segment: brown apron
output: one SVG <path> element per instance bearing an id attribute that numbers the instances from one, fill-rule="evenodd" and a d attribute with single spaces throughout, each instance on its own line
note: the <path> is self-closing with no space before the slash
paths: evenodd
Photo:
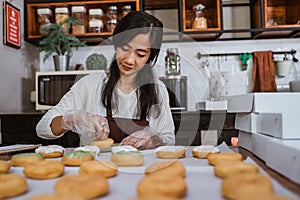
<path id="1" fill-rule="evenodd" d="M 130 134 L 136 131 L 141 130 L 149 126 L 149 122 L 145 119 L 138 119 L 118 118 L 114 118 L 112 117 L 112 113 L 110 109 L 107 109 L 107 119 L 109 124 L 110 132 L 109 137 L 113 139 L 115 143 L 119 143 L 126 137 Z"/>

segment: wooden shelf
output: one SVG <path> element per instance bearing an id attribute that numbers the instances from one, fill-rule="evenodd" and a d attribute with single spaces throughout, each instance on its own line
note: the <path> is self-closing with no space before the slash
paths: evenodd
<path id="1" fill-rule="evenodd" d="M 140 0 L 104 0 L 82 1 L 61 1 L 57 0 L 47 1 L 32 1 L 27 0 L 29 1 L 25 1 L 24 7 L 25 13 L 25 40 L 34 43 L 38 43 L 42 39 L 42 35 L 40 35 L 37 20 L 37 9 L 42 8 L 51 8 L 54 17 L 54 11 L 56 7 L 60 7 L 65 6 L 71 11 L 71 6 L 83 6 L 87 8 L 87 13 L 89 9 L 100 8 L 102 9 L 104 14 L 103 18 L 104 30 L 105 32 L 98 33 L 94 33 L 74 34 L 69 34 L 76 36 L 81 39 L 85 39 L 86 43 L 98 43 L 112 35 L 112 33 L 106 31 L 107 18 L 105 13 L 107 12 L 108 7 L 112 5 L 116 5 L 119 9 L 119 13 L 121 13 L 121 8 L 125 5 L 131 5 L 133 10 L 140 10 Z M 88 18 L 86 22 L 88 25 Z M 100 37 L 97 40 L 96 37 Z M 89 15 L 87 14 L 87 19 Z"/>

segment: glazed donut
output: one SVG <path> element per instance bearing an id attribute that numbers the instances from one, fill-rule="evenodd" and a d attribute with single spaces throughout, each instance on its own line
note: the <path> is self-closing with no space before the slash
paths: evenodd
<path id="1" fill-rule="evenodd" d="M 186 151 L 185 147 L 181 146 L 161 146 L 156 148 L 156 154 L 158 158 L 167 159 L 176 159 L 183 158 L 185 157 L 185 153 Z"/>
<path id="2" fill-rule="evenodd" d="M 243 161 L 243 158 L 241 154 L 240 153 L 230 152 L 220 152 L 222 153 L 213 154 L 209 154 L 207 158 L 208 159 L 208 163 L 211 165 L 215 165 L 217 161 L 217 160 L 221 159 L 219 160 L 228 160 L 232 161 L 235 160 L 239 161 Z"/>
<path id="3" fill-rule="evenodd" d="M 94 146 L 98 146 L 100 149 L 105 148 L 103 149 L 108 148 L 112 147 L 113 143 L 114 145 L 114 140 L 112 138 L 108 138 L 105 140 L 100 140 L 92 141 L 90 145 Z"/>
<path id="4" fill-rule="evenodd" d="M 117 166 L 115 163 L 108 161 L 94 160 L 92 161 L 87 161 L 81 164 L 79 171 L 79 174 L 99 174 L 105 177 L 106 178 L 112 177 L 117 175 Z"/>
<path id="5" fill-rule="evenodd" d="M 154 174 L 156 175 L 147 176 L 143 177 L 138 184 L 137 189 L 137 193 L 142 196 L 144 195 L 146 196 L 155 194 L 164 196 L 181 198 L 185 196 L 187 191 L 187 185 L 183 177 L 176 176 L 172 176 L 171 174 L 164 175 L 160 174 Z"/>
<path id="6" fill-rule="evenodd" d="M 25 178 L 19 175 L 10 173 L 11 174 L 0 174 L 0 199 L 12 197 L 20 195 L 28 191 L 28 186 L 27 182 Z"/>
<path id="7" fill-rule="evenodd" d="M 252 197 L 256 195 L 262 195 L 264 196 L 273 194 L 273 190 L 272 183 L 269 177 L 266 176 L 261 174 L 246 173 L 244 174 L 236 174 L 233 176 L 229 176 L 224 179 L 223 180 L 221 186 L 221 191 L 223 196 L 229 199 L 238 200 L 239 200 L 244 196 L 250 196 Z"/>
<path id="8" fill-rule="evenodd" d="M 207 158 L 209 154 L 213 154 L 221 152 L 219 151 L 221 150 L 217 147 L 215 147 L 211 145 L 202 145 L 200 146 L 194 147 L 192 151 L 192 153 L 193 157 L 198 158 Z"/>
<path id="9" fill-rule="evenodd" d="M 0 160 L 0 174 L 4 173 L 8 173 L 10 169 L 11 166 L 9 162 L 2 160 Z"/>
<path id="10" fill-rule="evenodd" d="M 26 165 L 31 164 L 38 161 L 44 160 L 44 158 L 41 154 L 35 153 L 20 153 L 12 156 L 11 161 L 11 165 L 16 166 L 24 167 Z"/>
<path id="11" fill-rule="evenodd" d="M 259 172 L 259 168 L 255 164 L 242 162 L 243 161 L 230 162 L 232 161 L 226 162 L 222 162 L 222 160 L 219 161 L 218 160 L 214 167 L 214 172 L 217 177 L 224 178 L 228 176 L 229 176 L 241 173 L 257 173 Z"/>
<path id="12" fill-rule="evenodd" d="M 100 197 L 106 195 L 109 191 L 109 184 L 108 180 L 101 175 L 97 174 L 82 174 L 80 175 L 67 175 L 58 180 L 55 184 L 54 188 L 57 194 L 73 194 L 86 199 L 92 199 L 98 197 Z"/>
<path id="13" fill-rule="evenodd" d="M 76 151 L 88 151 L 93 152 L 95 157 L 100 153 L 100 148 L 96 146 L 85 146 L 81 147 L 78 147 L 73 150 Z"/>
<path id="14" fill-rule="evenodd" d="M 143 165 L 144 161 L 144 157 L 142 153 L 138 150 L 135 148 L 131 146 L 113 146 L 111 150 L 112 152 L 111 161 L 115 163 L 116 165 L 121 166 L 139 166 Z"/>
<path id="15" fill-rule="evenodd" d="M 26 165 L 23 170 L 23 172 L 27 177 L 35 179 L 48 179 L 55 178 L 61 176 L 64 172 L 64 166 L 60 161 L 54 160 L 44 160 L 42 161 L 36 162 L 30 165 Z"/>
<path id="16" fill-rule="evenodd" d="M 36 149 L 35 150 L 36 153 L 40 153 L 45 158 L 55 158 L 62 157 L 64 153 L 65 149 L 62 147 L 58 145 L 49 145 L 47 146 L 41 146 Z"/>
<path id="17" fill-rule="evenodd" d="M 185 177 L 186 173 L 185 167 L 184 166 L 180 161 L 174 160 L 173 161 L 169 161 L 157 162 L 150 165 L 145 169 L 145 174 L 147 175 L 151 175 L 156 174 L 161 175 L 170 174 L 174 176 Z"/>
<path id="18" fill-rule="evenodd" d="M 74 194 L 70 193 L 71 194 L 42 194 L 35 196 L 29 198 L 28 200 L 85 200 L 85 198 L 78 196 Z"/>
<path id="19" fill-rule="evenodd" d="M 75 151 L 68 153 L 64 154 L 64 155 L 61 160 L 64 165 L 69 166 L 80 166 L 83 162 L 91 160 L 94 160 L 94 152 L 88 151 Z"/>

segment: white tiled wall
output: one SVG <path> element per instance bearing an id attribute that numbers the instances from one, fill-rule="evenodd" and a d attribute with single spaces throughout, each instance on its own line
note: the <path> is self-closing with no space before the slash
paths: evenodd
<path id="1" fill-rule="evenodd" d="M 245 53 L 249 52 L 270 50 L 275 51 L 279 51 L 295 49 L 297 52 L 296 57 L 300 60 L 300 39 L 270 39 L 268 40 L 250 40 L 228 41 L 195 42 L 175 43 L 163 43 L 160 55 L 157 64 L 154 69 L 159 76 L 164 76 L 164 58 L 166 54 L 166 49 L 172 47 L 178 47 L 181 58 L 181 74 L 188 77 L 188 110 L 195 110 L 195 102 L 209 99 L 209 89 L 206 71 L 201 67 L 201 63 L 207 58 L 197 59 L 197 53 L 200 52 L 203 54 L 208 53 Z M 209 64 L 208 71 L 219 71 L 225 82 L 225 88 L 227 95 L 240 94 L 251 92 L 252 88 L 252 72 L 253 64 L 252 59 L 248 60 L 247 70 L 242 70 L 241 65 L 241 61 L 238 56 L 225 56 L 223 57 L 212 57 L 208 58 Z M 71 68 L 78 64 L 84 64 L 86 57 L 95 52 L 104 54 L 108 59 L 109 64 L 114 52 L 113 46 L 105 46 L 101 46 L 85 47 L 73 52 L 73 56 L 71 60 Z M 289 75 L 285 77 L 276 77 L 276 80 L 279 91 L 283 92 L 288 90 L 288 85 L 289 81 L 299 78 L 300 62 L 293 64 L 292 68 Z M 41 71 L 50 71 L 54 70 L 52 61 L 49 59 L 44 64 L 41 60 Z M 283 57 L 283 55 L 277 55 L 274 59 L 279 59 Z"/>

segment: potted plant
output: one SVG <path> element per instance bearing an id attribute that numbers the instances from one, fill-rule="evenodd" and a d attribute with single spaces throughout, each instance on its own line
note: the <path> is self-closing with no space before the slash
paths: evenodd
<path id="1" fill-rule="evenodd" d="M 76 36 L 69 35 L 69 31 L 71 24 L 77 24 L 82 25 L 80 22 L 71 17 L 63 22 L 58 24 L 54 23 L 48 26 L 43 28 L 46 33 L 43 38 L 39 43 L 40 52 L 45 52 L 43 59 L 44 63 L 51 55 L 53 55 L 55 67 L 55 70 L 59 71 L 63 71 L 68 70 L 70 57 L 72 56 L 72 47 L 78 49 L 78 47 L 86 46 L 85 42 L 81 42 Z"/>

